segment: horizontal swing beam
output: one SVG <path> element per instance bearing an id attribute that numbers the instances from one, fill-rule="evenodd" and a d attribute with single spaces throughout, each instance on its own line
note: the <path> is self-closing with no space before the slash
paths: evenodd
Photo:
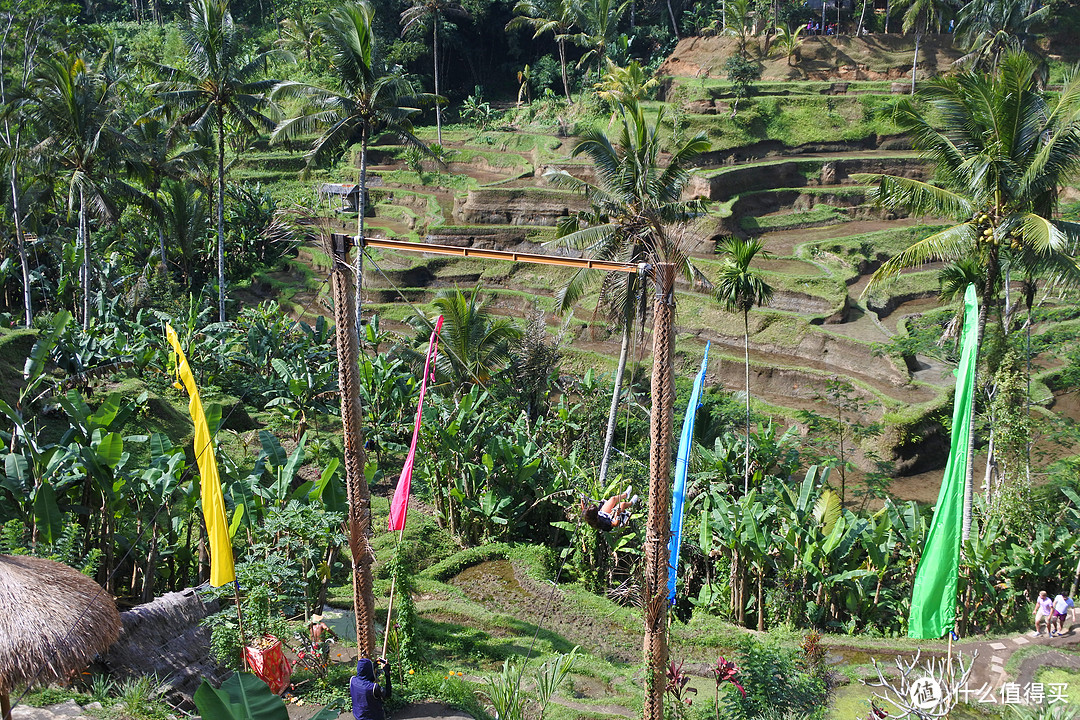
<path id="1" fill-rule="evenodd" d="M 396 240 L 364 238 L 362 242 L 365 247 L 441 255 L 490 259 L 598 270 L 608 272 L 643 273 L 648 265 L 561 256 L 538 254 L 412 242 Z M 357 244 L 355 236 L 334 233 L 331 238 L 336 251 L 343 252 Z"/>

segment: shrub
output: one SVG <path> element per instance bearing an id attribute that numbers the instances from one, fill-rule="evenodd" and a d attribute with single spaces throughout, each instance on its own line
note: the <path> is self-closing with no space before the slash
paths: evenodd
<path id="1" fill-rule="evenodd" d="M 749 720 L 773 711 L 779 714 L 802 713 L 818 717 L 823 713 L 827 703 L 827 687 L 824 681 L 811 667 L 803 663 L 800 651 L 782 646 L 774 639 L 758 640 L 752 637 L 744 637 L 739 644 L 739 677 L 745 691 L 745 697 L 735 688 L 729 688 L 723 702 L 724 716 L 730 720 Z"/>

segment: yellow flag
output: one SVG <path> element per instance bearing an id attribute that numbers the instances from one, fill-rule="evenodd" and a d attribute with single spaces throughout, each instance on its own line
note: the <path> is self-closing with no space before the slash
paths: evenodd
<path id="1" fill-rule="evenodd" d="M 233 554 L 218 471 L 209 429 L 195 381 L 186 357 L 181 347 L 175 330 L 167 323 L 166 328 L 167 339 L 178 356 L 178 373 L 190 397 L 189 409 L 195 428 L 194 447 L 201 478 L 201 499 L 205 523 L 208 535 L 211 564 L 210 585 L 216 587 L 234 581 L 235 577 Z"/>

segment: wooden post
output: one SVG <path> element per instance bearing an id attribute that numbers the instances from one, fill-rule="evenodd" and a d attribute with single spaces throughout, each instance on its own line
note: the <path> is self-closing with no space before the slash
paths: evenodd
<path id="1" fill-rule="evenodd" d="M 11 714 L 10 696 L 7 691 L 0 693 L 0 720 L 10 720 Z"/>
<path id="2" fill-rule="evenodd" d="M 672 364 L 675 266 L 670 263 L 659 263 L 653 267 L 656 295 L 654 309 L 654 348 L 651 391 L 652 406 L 650 424 L 650 475 L 647 524 L 645 544 L 644 609 L 644 657 L 646 670 L 643 720 L 664 720 L 663 698 L 665 690 L 668 655 L 666 614 L 667 610 L 668 543 L 670 531 L 670 493 L 671 443 L 673 416 L 673 368 Z"/>
<path id="3" fill-rule="evenodd" d="M 343 430 L 343 450 L 348 508 L 349 544 L 352 561 L 353 595 L 358 657 L 374 658 L 376 647 L 374 627 L 374 605 L 372 567 L 374 556 L 367 539 L 371 521 L 370 493 L 364 472 L 366 462 L 362 432 L 362 408 L 359 395 L 359 338 L 352 285 L 354 272 L 346 258 L 349 247 L 345 236 L 335 235 L 331 241 L 333 264 L 331 275 L 336 328 L 336 337 Z M 358 286 L 362 279 L 356 278 Z"/>

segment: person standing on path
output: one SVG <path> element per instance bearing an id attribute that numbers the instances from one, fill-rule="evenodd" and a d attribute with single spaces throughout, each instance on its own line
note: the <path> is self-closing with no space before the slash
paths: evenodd
<path id="1" fill-rule="evenodd" d="M 380 658 L 376 661 L 383 669 L 384 681 L 382 686 L 377 683 L 375 666 L 369 658 L 359 658 L 357 666 L 357 674 L 350 679 L 350 692 L 352 703 L 352 714 L 356 720 L 385 720 L 384 702 L 390 698 L 392 693 L 389 663 L 384 659 Z"/>
<path id="2" fill-rule="evenodd" d="M 1065 635 L 1065 630 L 1066 620 L 1069 610 L 1073 607 L 1074 603 L 1071 597 L 1066 597 L 1062 594 L 1058 594 L 1053 601 L 1052 615 L 1049 624 L 1050 633 L 1051 637 L 1058 635 Z"/>
<path id="3" fill-rule="evenodd" d="M 1047 592 L 1044 590 L 1039 593 L 1036 603 L 1034 618 L 1035 631 L 1034 636 L 1042 636 L 1039 627 L 1040 622 L 1045 618 L 1048 634 L 1051 626 L 1050 622 L 1053 610 L 1053 601 L 1048 597 Z"/>

